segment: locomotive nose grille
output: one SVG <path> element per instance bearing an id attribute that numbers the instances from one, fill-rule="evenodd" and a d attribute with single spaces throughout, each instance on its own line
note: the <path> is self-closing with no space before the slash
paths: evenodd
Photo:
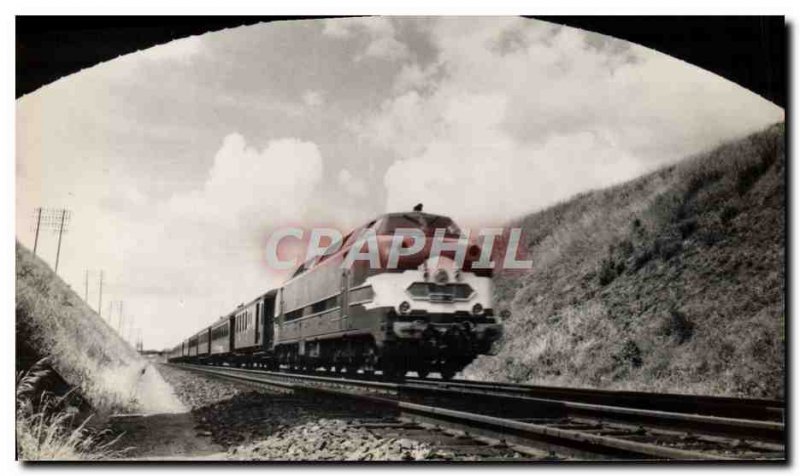
<path id="1" fill-rule="evenodd" d="M 407 289 L 408 293 L 415 299 L 442 302 L 449 302 L 459 300 L 468 300 L 474 292 L 473 288 L 469 284 L 463 283 L 454 283 L 440 284 L 428 282 L 414 282 Z"/>

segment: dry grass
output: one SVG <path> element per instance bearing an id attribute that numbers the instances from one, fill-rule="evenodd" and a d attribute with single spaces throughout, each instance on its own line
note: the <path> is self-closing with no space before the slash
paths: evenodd
<path id="1" fill-rule="evenodd" d="M 46 377 L 49 372 L 41 361 L 27 372 L 18 376 L 16 390 L 17 413 L 16 418 L 16 445 L 18 459 L 29 461 L 99 460 L 120 457 L 125 451 L 112 449 L 117 440 L 108 438 L 106 432 L 98 432 L 88 429 L 89 418 L 77 423 L 74 409 L 67 405 L 69 394 L 58 398 L 46 393 L 40 393 L 37 388 L 40 380 Z"/>
<path id="2" fill-rule="evenodd" d="M 584 194 L 520 220 L 535 267 L 525 275 L 499 275 L 496 280 L 497 307 L 513 311 L 498 356 L 481 358 L 466 372 L 468 376 L 548 384 L 781 398 L 783 394 L 784 357 L 783 314 L 785 229 L 784 216 L 784 128 L 781 123 L 762 132 L 616 187 Z"/>

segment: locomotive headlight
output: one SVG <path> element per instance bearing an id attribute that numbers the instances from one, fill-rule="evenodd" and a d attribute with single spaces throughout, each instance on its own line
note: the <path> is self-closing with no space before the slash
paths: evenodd
<path id="1" fill-rule="evenodd" d="M 409 302 L 407 301 L 402 301 L 398 307 L 399 312 L 402 314 L 407 314 L 411 311 L 411 306 Z"/>
<path id="2" fill-rule="evenodd" d="M 483 311 L 484 308 L 483 307 L 480 303 L 476 303 L 472 308 L 472 311 L 473 315 L 480 315 Z"/>
<path id="3" fill-rule="evenodd" d="M 448 282 L 449 278 L 447 271 L 443 269 L 440 269 L 435 273 L 434 277 L 434 281 L 438 284 L 444 284 Z"/>

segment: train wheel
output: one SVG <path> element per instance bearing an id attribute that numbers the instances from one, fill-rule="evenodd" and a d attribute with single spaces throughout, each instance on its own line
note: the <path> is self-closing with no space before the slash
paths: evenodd
<path id="1" fill-rule="evenodd" d="M 374 376 L 375 370 L 378 365 L 378 353 L 374 344 L 369 344 L 364 356 L 363 361 L 364 376 Z"/>
<path id="2" fill-rule="evenodd" d="M 416 369 L 416 373 L 417 373 L 419 378 L 425 378 L 429 375 L 430 371 L 430 366 L 426 364 L 420 364 Z"/>
<path id="3" fill-rule="evenodd" d="M 445 362 L 442 366 L 440 373 L 443 380 L 449 380 L 453 378 L 457 372 L 456 367 L 451 363 Z"/>
<path id="4" fill-rule="evenodd" d="M 398 380 L 404 377 L 406 372 L 405 368 L 402 367 L 396 364 L 390 364 L 384 366 L 383 370 L 383 374 L 385 378 L 392 380 Z"/>

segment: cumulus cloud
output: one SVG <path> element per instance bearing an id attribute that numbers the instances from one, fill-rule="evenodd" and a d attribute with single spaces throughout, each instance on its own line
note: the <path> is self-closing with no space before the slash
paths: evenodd
<path id="1" fill-rule="evenodd" d="M 323 28 L 323 34 L 330 37 L 340 39 L 352 38 L 360 34 L 368 37 L 368 43 L 361 53 L 356 55 L 355 60 L 360 61 L 366 58 L 374 58 L 394 61 L 406 58 L 409 54 L 409 50 L 405 43 L 398 40 L 396 30 L 391 21 L 385 17 L 359 17 L 355 18 L 331 19 L 325 21 Z"/>
<path id="2" fill-rule="evenodd" d="M 428 210 L 453 215 L 464 222 L 481 223 L 502 220 L 531 211 L 538 205 L 550 203 L 556 198 L 574 194 L 601 183 L 608 184 L 634 177 L 643 172 L 643 164 L 627 153 L 616 148 L 606 135 L 592 132 L 582 132 L 553 136 L 543 143 L 533 146 L 520 143 L 503 130 L 503 122 L 509 107 L 508 99 L 501 95 L 472 96 L 464 95 L 454 100 L 443 114 L 447 127 L 413 157 L 395 162 L 385 174 L 384 183 L 387 190 L 387 210 L 402 210 L 419 201 L 425 203 Z"/>
<path id="3" fill-rule="evenodd" d="M 322 177 L 322 159 L 318 147 L 313 143 L 291 138 L 272 140 L 262 149 L 249 146 L 244 137 L 236 132 L 225 137 L 220 148 L 216 153 L 204 187 L 200 190 L 174 195 L 167 204 L 170 212 L 199 220 L 213 222 L 218 226 L 227 224 L 234 228 L 257 220 L 270 223 L 295 220 L 304 213 L 315 187 Z"/>
<path id="4" fill-rule="evenodd" d="M 191 36 L 185 38 L 174 40 L 167 43 L 150 48 L 141 52 L 144 58 L 155 61 L 179 61 L 186 62 L 198 54 L 202 51 L 202 39 L 198 36 Z"/>
<path id="5" fill-rule="evenodd" d="M 357 57 L 357 61 L 363 58 L 380 58 L 390 60 L 399 60 L 405 58 L 408 54 L 408 50 L 406 46 L 395 38 L 391 37 L 382 37 L 374 40 L 369 44 L 362 55 Z"/>
<path id="6" fill-rule="evenodd" d="M 339 173 L 337 179 L 339 185 L 350 195 L 358 198 L 362 198 L 367 196 L 369 192 L 367 184 L 364 180 L 354 176 L 348 169 L 342 169 Z"/>
<path id="7" fill-rule="evenodd" d="M 302 98 L 305 105 L 311 108 L 319 107 L 325 103 L 325 97 L 323 92 L 313 90 L 309 90 L 304 93 Z"/>
<path id="8" fill-rule="evenodd" d="M 148 289 L 155 288 L 150 302 L 162 309 L 171 309 L 182 318 L 183 328 L 204 325 L 217 313 L 224 312 L 243 299 L 248 299 L 279 284 L 284 275 L 268 266 L 265 259 L 265 247 L 269 234 L 277 227 L 302 223 L 312 204 L 314 194 L 322 178 L 323 164 L 321 153 L 314 143 L 291 138 L 272 140 L 261 148 L 250 145 L 242 134 L 232 133 L 224 138 L 202 187 L 174 195 L 154 207 L 155 215 L 130 230 L 137 244 L 124 249 L 130 263 L 126 270 L 127 286 L 141 294 L 149 294 Z"/>
<path id="9" fill-rule="evenodd" d="M 406 209 L 409 203 L 424 201 L 427 209 L 448 213 L 464 220 L 503 220 L 538 209 L 586 189 L 602 187 L 635 177 L 646 171 L 783 119 L 782 110 L 720 77 L 644 48 L 574 29 L 519 19 L 457 19 L 439 19 L 430 31 L 439 56 L 434 64 L 406 66 L 398 77 L 394 96 L 384 101 L 378 111 L 353 124 L 363 140 L 393 151 L 400 158 L 386 170 L 387 210 Z"/>
<path id="10" fill-rule="evenodd" d="M 372 36 L 378 37 L 383 36 L 394 36 L 395 30 L 390 20 L 385 17 L 354 17 L 350 18 L 337 18 L 324 20 L 323 27 L 323 34 L 336 38 L 351 38 L 359 32 L 364 32 Z"/>

